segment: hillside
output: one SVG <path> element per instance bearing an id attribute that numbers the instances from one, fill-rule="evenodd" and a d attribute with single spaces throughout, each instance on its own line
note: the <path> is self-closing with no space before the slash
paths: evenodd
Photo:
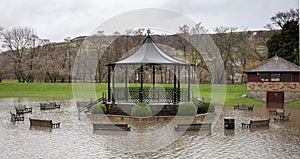
<path id="1" fill-rule="evenodd" d="M 121 59 L 127 56 L 135 50 L 143 41 L 145 37 L 144 35 L 116 36 L 110 36 L 100 35 L 98 36 L 86 36 L 74 38 L 70 42 L 50 43 L 44 45 L 26 49 L 22 54 L 22 58 L 19 65 L 17 65 L 18 60 L 15 52 L 8 51 L 0 54 L 0 79 L 16 79 L 17 76 L 20 82 L 69 82 L 72 80 L 72 73 L 79 79 L 73 79 L 87 82 L 106 82 L 107 71 L 104 65 Z M 195 72 L 199 82 L 203 83 L 211 81 L 210 73 L 210 69 L 209 65 L 212 64 L 214 59 L 210 57 L 212 62 L 202 56 L 210 56 L 211 52 L 205 50 L 208 45 L 217 46 L 219 52 L 222 58 L 226 72 L 226 78 L 228 83 L 236 83 L 243 82 L 243 70 L 248 68 L 265 60 L 267 56 L 266 42 L 273 33 L 269 31 L 250 31 L 248 32 L 238 32 L 223 34 L 191 35 L 175 34 L 177 35 L 152 35 L 152 38 L 161 49 L 170 55 L 180 60 L 195 64 Z M 207 44 L 205 38 L 213 40 L 215 45 L 211 43 Z"/>

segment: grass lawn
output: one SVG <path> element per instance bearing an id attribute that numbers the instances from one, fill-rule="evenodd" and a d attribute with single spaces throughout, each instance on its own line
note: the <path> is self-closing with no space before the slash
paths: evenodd
<path id="1" fill-rule="evenodd" d="M 35 98 L 70 99 L 74 97 L 87 98 L 96 97 L 102 97 L 104 91 L 106 93 L 107 85 L 106 83 L 96 84 L 91 83 L 85 84 L 75 84 L 74 88 L 73 85 L 69 83 L 20 83 L 8 81 L 3 81 L 0 85 L 0 98 Z M 260 101 L 242 97 L 246 92 L 246 84 L 226 85 L 219 85 L 203 84 L 198 85 L 191 85 L 192 95 L 198 97 L 203 97 L 217 103 L 224 103 L 225 100 L 225 105 L 230 106 L 238 103 L 243 104 L 247 104 L 262 105 L 265 103 Z M 296 101 L 289 103 L 287 105 L 300 106 L 300 101 Z M 130 86 L 140 86 L 137 84 L 133 84 Z M 186 87 L 183 84 L 182 87 Z M 162 85 L 163 87 L 167 85 Z"/>

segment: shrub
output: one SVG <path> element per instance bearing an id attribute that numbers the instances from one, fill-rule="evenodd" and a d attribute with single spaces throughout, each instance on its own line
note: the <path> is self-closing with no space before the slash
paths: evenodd
<path id="1" fill-rule="evenodd" d="M 202 102 L 198 108 L 198 109 L 197 113 L 201 114 L 202 113 L 213 112 L 214 110 L 214 106 L 212 106 L 214 105 L 210 106 L 210 102 L 204 102 L 203 103 Z"/>
<path id="2" fill-rule="evenodd" d="M 104 107 L 106 106 L 100 103 L 99 104 L 93 105 L 91 109 L 91 113 L 94 114 L 105 114 L 107 111 L 106 107 Z"/>
<path id="3" fill-rule="evenodd" d="M 150 116 L 152 112 L 151 109 L 148 104 L 144 103 L 139 103 L 137 104 L 132 107 L 131 114 L 133 116 L 139 117 L 143 117 Z"/>
<path id="4" fill-rule="evenodd" d="M 195 104 L 191 102 L 186 102 L 188 103 L 183 103 L 179 104 L 177 115 L 186 116 L 193 116 L 197 114 L 197 108 Z"/>

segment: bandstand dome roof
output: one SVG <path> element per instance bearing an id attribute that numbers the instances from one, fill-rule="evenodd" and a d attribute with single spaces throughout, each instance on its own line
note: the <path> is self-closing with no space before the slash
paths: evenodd
<path id="1" fill-rule="evenodd" d="M 148 64 L 165 65 L 183 65 L 187 66 L 191 65 L 191 64 L 179 61 L 170 56 L 165 53 L 160 49 L 157 46 L 149 35 L 149 32 L 148 35 L 141 45 L 133 54 L 122 60 L 108 64 L 109 65 L 144 65 Z"/>

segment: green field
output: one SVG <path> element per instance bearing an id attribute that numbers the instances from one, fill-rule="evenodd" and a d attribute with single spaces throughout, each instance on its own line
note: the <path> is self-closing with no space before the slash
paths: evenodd
<path id="1" fill-rule="evenodd" d="M 73 85 L 69 83 L 20 83 L 8 81 L 3 81 L 0 85 L 0 98 L 25 98 L 56 99 L 70 99 L 74 97 L 79 98 L 89 98 L 97 96 L 102 98 L 103 94 L 107 92 L 107 83 L 96 84 L 92 83 L 84 84 L 77 84 Z M 225 105 L 231 106 L 238 103 L 243 104 L 247 104 L 262 105 L 265 103 L 263 102 L 243 97 L 244 94 L 246 94 L 246 84 L 223 85 L 199 84 L 201 85 L 192 85 L 191 88 L 193 92 L 193 96 L 204 98 L 213 102 L 220 103 L 224 103 L 225 100 Z M 288 105 L 300 106 L 300 101 L 296 101 L 294 102 L 288 103 Z M 130 86 L 138 86 L 140 85 L 134 84 Z M 163 88 L 168 85 L 162 85 Z M 182 87 L 186 87 L 183 84 Z"/>

